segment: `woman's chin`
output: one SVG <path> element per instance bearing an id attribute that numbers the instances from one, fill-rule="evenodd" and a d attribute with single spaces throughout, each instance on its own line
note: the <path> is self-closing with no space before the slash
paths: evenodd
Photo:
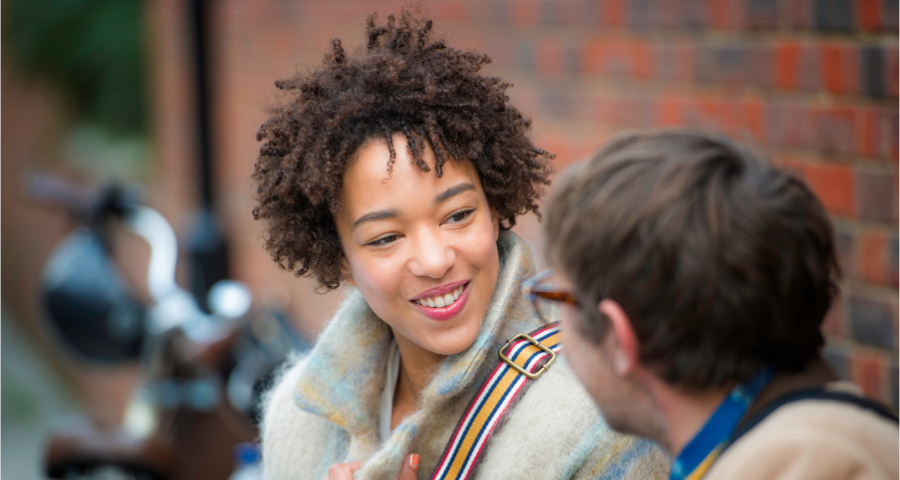
<path id="1" fill-rule="evenodd" d="M 475 328 L 468 328 L 469 331 L 463 332 L 452 336 L 448 333 L 444 333 L 445 338 L 432 338 L 424 347 L 435 354 L 444 356 L 455 355 L 464 352 L 474 344 L 480 330 L 480 325 Z"/>
<path id="2" fill-rule="evenodd" d="M 446 346 L 436 347 L 431 351 L 437 355 L 446 356 L 455 355 L 463 352 L 471 346 L 471 342 L 467 345 L 463 346 Z"/>

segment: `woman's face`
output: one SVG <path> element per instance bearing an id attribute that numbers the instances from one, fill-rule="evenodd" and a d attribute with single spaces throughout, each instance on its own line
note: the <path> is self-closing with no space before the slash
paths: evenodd
<path id="1" fill-rule="evenodd" d="M 385 139 L 373 139 L 362 146 L 343 177 L 342 212 L 335 218 L 345 258 L 343 267 L 349 282 L 358 287 L 374 313 L 391 326 L 399 343 L 440 355 L 456 354 L 468 348 L 475 340 L 489 305 L 499 274 L 499 257 L 496 241 L 500 232 L 497 216 L 488 205 L 475 167 L 469 162 L 450 161 L 444 164 L 442 178 L 435 176 L 435 156 L 426 143 L 424 160 L 432 169 L 427 173 L 412 164 L 404 134 L 394 134 L 396 160 L 389 178 L 386 168 L 390 153 Z"/>

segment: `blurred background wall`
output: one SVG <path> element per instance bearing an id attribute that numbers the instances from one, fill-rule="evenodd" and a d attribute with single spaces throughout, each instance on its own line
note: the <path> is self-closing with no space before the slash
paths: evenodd
<path id="1" fill-rule="evenodd" d="M 2 215 L 2 388 L 2 478 L 44 478 L 40 473 L 42 446 L 49 428 L 64 416 L 87 413 L 105 425 L 119 421 L 138 374 L 136 365 L 108 368 L 88 365 L 63 355 L 43 324 L 38 295 L 42 268 L 53 246 L 75 226 L 64 210 L 38 205 L 24 193 L 27 179 L 34 172 L 51 172 L 87 184 L 118 180 L 160 184 L 151 135 L 150 86 L 152 67 L 148 58 L 149 23 L 145 5 L 137 1 L 90 0 L 81 2 L 18 1 L 2 3 L 2 126 L 0 200 Z M 146 262 L 145 246 L 128 240 L 123 256 L 134 252 Z M 136 280 L 140 274 L 132 260 L 122 264 Z"/>
<path id="2" fill-rule="evenodd" d="M 720 130 L 759 148 L 775 162 L 799 171 L 832 214 L 844 277 L 841 299 L 826 320 L 827 358 L 842 376 L 860 384 L 868 395 L 898 406 L 898 0 L 445 0 L 428 3 L 437 28 L 455 47 L 479 49 L 494 58 L 487 72 L 513 82 L 511 100 L 534 120 L 533 136 L 539 146 L 557 154 L 557 168 L 586 157 L 614 132 L 637 127 L 683 125 Z M 35 432 L 54 412 L 79 411 L 116 421 L 138 374 L 134 368 L 97 369 L 64 358 L 41 326 L 37 294 L 41 268 L 51 248 L 73 225 L 62 211 L 35 205 L 23 192 L 24 177 L 31 171 L 51 171 L 89 184 L 132 180 L 146 184 L 148 200 L 173 223 L 184 244 L 202 200 L 199 173 L 194 51 L 189 3 L 176 0 L 55 2 L 12 0 L 3 3 L 2 167 L 3 437 L 10 419 Z M 272 83 L 318 63 L 335 35 L 351 46 L 362 44 L 366 12 L 399 12 L 400 1 L 220 0 L 208 2 L 208 91 L 214 208 L 229 244 L 230 275 L 249 284 L 257 300 L 286 302 L 298 329 L 315 337 L 344 293 L 315 294 L 311 282 L 277 269 L 260 246 L 260 225 L 252 220 L 253 192 L 249 179 L 260 146 L 254 137 L 269 105 L 279 100 Z M 121 262 L 140 295 L 146 251 L 144 246 L 123 237 Z M 51 390 L 34 389 L 38 376 L 70 393 L 65 405 L 36 412 L 31 408 Z M 536 218 L 529 216 L 516 228 L 529 242 L 539 243 Z M 7 369 L 33 362 L 47 363 L 45 374 L 9 374 Z M 11 453 L 3 443 L 4 474 Z M 7 341 L 32 353 L 7 348 Z"/>
<path id="3" fill-rule="evenodd" d="M 719 130 L 759 147 L 770 159 L 802 173 L 832 215 L 845 276 L 842 298 L 825 326 L 829 339 L 828 358 L 842 375 L 859 383 L 869 395 L 897 406 L 898 210 L 898 2 L 894 0 L 642 0 L 488 0 L 470 1 L 448 0 L 429 4 L 437 27 L 456 47 L 480 49 L 494 59 L 487 72 L 512 81 L 511 100 L 535 120 L 533 133 L 539 146 L 557 154 L 558 168 L 588 156 L 612 133 L 635 127 L 682 125 Z M 259 145 L 252 135 L 264 119 L 263 107 L 274 99 L 272 82 L 318 62 L 335 36 L 354 46 L 362 44 L 366 12 L 398 12 L 399 1 L 362 2 L 223 1 L 215 16 L 216 150 L 221 166 L 217 177 L 231 237 L 236 243 L 234 261 L 239 275 L 260 289 L 287 287 L 308 331 L 317 331 L 340 295 L 316 296 L 307 284 L 273 269 L 257 241 L 259 229 L 249 214 L 253 206 L 248 180 Z M 517 230 L 534 244 L 540 240 L 533 215 Z M 175 3 L 154 6 L 155 16 L 174 14 Z M 188 112 L 160 111 L 160 118 L 184 118 Z M 160 72 L 160 84 L 176 85 L 177 79 Z M 163 98 L 175 98 L 174 88 L 160 88 Z M 165 49 L 157 48 L 157 59 L 170 58 Z M 159 144 L 174 143 L 160 135 Z"/>

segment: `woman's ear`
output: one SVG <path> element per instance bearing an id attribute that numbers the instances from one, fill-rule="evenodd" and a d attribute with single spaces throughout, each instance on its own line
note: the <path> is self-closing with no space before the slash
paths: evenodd
<path id="1" fill-rule="evenodd" d="M 356 287 L 356 284 L 353 278 L 346 256 L 342 256 L 340 268 L 341 278 L 351 285 Z"/>
<path id="2" fill-rule="evenodd" d="M 499 240 L 500 229 L 499 220 L 499 216 L 495 208 L 491 207 L 490 210 L 492 223 L 494 231 L 495 241 Z"/>

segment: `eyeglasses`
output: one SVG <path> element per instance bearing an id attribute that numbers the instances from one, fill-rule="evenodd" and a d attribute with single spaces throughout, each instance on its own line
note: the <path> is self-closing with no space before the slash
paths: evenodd
<path id="1" fill-rule="evenodd" d="M 547 306 L 542 306 L 542 302 L 548 301 L 566 304 L 579 308 L 580 305 L 576 297 L 571 292 L 560 286 L 546 282 L 554 273 L 552 269 L 547 269 L 522 282 L 521 290 L 522 294 L 531 301 L 538 315 L 544 323 L 549 323 L 550 317 Z"/>

